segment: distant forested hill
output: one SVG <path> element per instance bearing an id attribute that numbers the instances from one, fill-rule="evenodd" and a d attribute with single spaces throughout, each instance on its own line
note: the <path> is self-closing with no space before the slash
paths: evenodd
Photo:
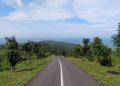
<path id="1" fill-rule="evenodd" d="M 49 54 L 64 55 L 73 55 L 74 53 L 74 49 L 76 44 L 68 43 L 64 42 L 50 41 L 43 41 L 37 42 L 33 41 L 29 41 L 24 43 L 19 43 L 19 47 L 20 51 L 25 51 L 34 53 L 39 56 L 42 54 Z"/>
<path id="2" fill-rule="evenodd" d="M 57 39 L 51 39 L 49 40 L 54 40 L 60 42 L 60 43 L 63 42 L 64 44 L 64 42 L 68 43 L 77 44 L 81 44 L 82 43 L 82 39 L 84 38 L 59 38 Z M 24 43 L 30 40 L 33 41 L 38 42 L 44 40 L 48 40 L 50 39 L 46 39 L 34 38 L 18 38 L 16 39 L 18 43 Z M 110 46 L 108 47 L 113 47 L 113 46 L 111 38 L 102 38 L 104 44 Z M 1 38 L 0 39 L 0 44 L 4 44 L 5 43 L 5 39 Z M 94 38 L 90 38 L 90 41 L 94 40 L 92 39 Z M 53 41 L 47 41 L 50 42 L 55 42 Z"/>
<path id="3" fill-rule="evenodd" d="M 39 43 L 44 43 L 49 45 L 50 47 L 51 45 L 51 50 L 53 48 L 57 48 L 52 50 L 60 50 L 58 51 L 63 52 L 63 50 L 67 52 L 69 54 L 73 54 L 74 52 L 74 48 L 76 44 L 69 43 L 63 42 L 49 41 L 42 41 Z"/>

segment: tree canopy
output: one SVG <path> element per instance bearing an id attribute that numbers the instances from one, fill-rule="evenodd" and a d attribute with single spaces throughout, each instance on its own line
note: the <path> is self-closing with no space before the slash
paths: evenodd
<path id="1" fill-rule="evenodd" d="M 16 63 L 18 63 L 19 59 L 19 55 L 20 57 L 19 53 L 18 44 L 15 38 L 15 36 L 11 37 L 5 37 L 6 41 L 5 48 L 6 46 L 7 54 L 6 52 L 8 59 L 8 60 L 10 63 L 12 68 L 15 68 Z"/>
<path id="2" fill-rule="evenodd" d="M 118 25 L 117 34 L 114 34 L 112 37 L 112 39 L 114 46 L 120 47 L 120 22 Z"/>

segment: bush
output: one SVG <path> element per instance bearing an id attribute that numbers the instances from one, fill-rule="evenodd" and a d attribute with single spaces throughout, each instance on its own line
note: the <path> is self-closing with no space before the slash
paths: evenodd
<path id="1" fill-rule="evenodd" d="M 104 58 L 106 59 L 101 59 L 100 61 L 100 65 L 105 66 L 110 66 L 108 67 L 112 66 L 112 62 L 111 59 Z"/>
<path id="2" fill-rule="evenodd" d="M 95 59 L 94 57 L 88 57 L 88 59 L 87 57 L 88 61 L 92 62 L 96 60 Z"/>
<path id="3" fill-rule="evenodd" d="M 116 47 L 115 49 L 115 53 L 116 57 L 120 57 L 120 47 Z"/>

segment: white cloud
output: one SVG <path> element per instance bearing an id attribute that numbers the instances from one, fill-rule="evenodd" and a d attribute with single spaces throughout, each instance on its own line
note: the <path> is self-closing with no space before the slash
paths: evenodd
<path id="1" fill-rule="evenodd" d="M 6 32 L 7 30 L 11 30 L 15 35 L 20 36 L 26 36 L 26 34 L 30 36 L 27 32 L 28 31 L 35 36 L 42 35 L 43 37 L 48 36 L 52 36 L 52 37 L 56 35 L 59 36 L 72 37 L 89 36 L 87 37 L 94 36 L 108 37 L 111 35 L 115 32 L 116 26 L 119 21 L 120 17 L 120 10 L 119 12 L 120 4 L 119 6 L 120 0 L 116 0 L 112 1 L 108 0 L 34 0 L 25 6 L 22 0 L 2 0 L 2 2 L 15 8 L 16 9 L 15 11 L 10 13 L 9 16 L 8 16 L 1 18 L 0 19 L 4 20 L 8 23 L 6 23 L 0 26 L 1 27 L 6 28 Z M 63 22 L 50 23 L 51 22 L 53 22 L 57 20 L 62 20 L 67 19 L 69 18 L 78 18 L 83 19 L 89 23 L 90 24 L 81 24 L 77 23 L 75 24 L 71 24 Z M 22 25 L 14 26 L 14 23 L 20 23 L 23 22 L 25 23 Z M 27 23 L 25 22 L 32 22 L 32 26 L 28 24 L 27 25 L 23 25 Z M 4 29 L 3 32 L 0 28 L 1 31 L 0 32 L 2 32 L 6 33 Z M 45 23 L 43 22 L 48 22 L 51 24 Z M 12 29 L 7 29 L 11 27 Z M 5 27 L 8 26 L 10 26 L 9 27 Z M 10 23 L 12 22 L 13 24 Z M 37 25 L 36 23 L 37 21 Z"/>
<path id="2" fill-rule="evenodd" d="M 31 17 L 33 20 L 45 20 L 45 21 L 49 20 L 47 21 L 52 20 L 62 20 L 67 18 L 71 18 L 72 16 L 72 15 L 66 6 L 69 4 L 67 3 L 71 0 L 64 0 L 66 1 L 62 0 L 36 0 L 34 1 L 28 5 L 27 9 L 28 13 Z"/>
<path id="3" fill-rule="evenodd" d="M 104 24 L 95 25 L 91 25 L 79 24 L 75 24 L 61 23 L 57 22 L 53 23 L 46 22 L 42 23 L 37 22 L 23 23 L 13 23 L 15 22 L 8 23 L 5 21 L 3 22 L 2 20 L 0 27 L 1 27 L 0 32 L 0 37 L 15 35 L 18 38 L 22 37 L 23 39 L 23 37 L 30 38 L 50 38 L 48 39 L 53 38 L 71 38 L 90 37 L 88 38 L 96 36 L 105 37 L 109 37 L 114 33 L 114 29 L 112 29 L 113 27 L 107 24 L 103 25 Z"/>
<path id="4" fill-rule="evenodd" d="M 25 7 L 24 4 L 22 1 L 23 0 L 3 0 L 3 2 L 15 8 L 17 8 L 17 12 L 23 14 L 30 17 L 27 18 L 30 18 L 33 20 L 47 21 L 54 20 L 64 20 L 64 19 L 77 17 L 78 18 L 84 19 L 90 23 L 109 23 L 118 22 L 120 17 L 120 11 L 119 13 L 120 4 L 119 6 L 120 1 L 118 0 L 113 1 L 105 0 L 34 0 L 27 5 Z M 12 17 L 11 14 L 15 14 L 15 12 L 11 13 L 10 12 L 10 16 L 7 18 Z M 15 16 L 19 15 L 17 14 L 13 16 Z M 31 19 L 27 19 L 29 20 Z M 19 11 L 21 12 L 18 12 Z M 22 12 L 24 13 L 21 13 Z"/>
<path id="5" fill-rule="evenodd" d="M 23 14 L 27 16 L 29 16 L 28 19 L 29 20 L 35 20 L 39 21 L 37 20 L 44 21 L 57 20 L 61 20 L 73 17 L 73 15 L 69 10 L 67 7 L 68 4 L 69 6 L 69 1 L 71 0 L 64 0 L 66 1 L 62 0 L 34 0 L 26 6 L 23 5 L 22 0 L 4 0 L 4 4 L 5 3 L 17 9 L 17 12 L 10 13 L 8 17 L 6 18 L 10 19 L 14 19 L 12 20 L 16 19 L 16 17 L 18 17 L 18 14 L 23 16 Z M 17 18 L 17 19 L 20 19 L 21 21 L 21 18 Z M 12 15 L 14 16 L 11 16 Z M 23 19 L 24 21 L 24 18 Z"/>
<path id="6" fill-rule="evenodd" d="M 19 9 L 23 7 L 23 5 L 22 0 L 1 0 L 1 3 L 8 5 L 16 9 Z"/>
<path id="7" fill-rule="evenodd" d="M 10 13 L 9 16 L 4 17 L 4 19 L 8 20 L 6 19 L 14 21 L 19 20 L 20 22 L 20 20 L 24 21 L 24 20 L 28 19 L 28 18 L 27 14 L 19 11 L 17 11 Z"/>
<path id="8" fill-rule="evenodd" d="M 74 11 L 78 17 L 82 18 L 88 21 L 88 22 L 97 23 L 104 23 L 109 22 L 109 23 L 113 21 L 114 22 L 116 22 L 116 19 L 118 23 L 118 21 L 116 17 L 119 17 L 120 18 L 119 16 L 120 14 L 119 10 L 120 6 L 118 3 L 120 3 L 120 1 L 118 0 L 113 1 L 105 0 L 74 0 L 73 3 L 73 7 Z"/>

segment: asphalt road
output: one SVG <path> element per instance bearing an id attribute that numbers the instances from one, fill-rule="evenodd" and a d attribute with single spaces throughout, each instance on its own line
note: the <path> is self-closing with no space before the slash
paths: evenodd
<path id="1" fill-rule="evenodd" d="M 25 86 L 100 86 L 97 82 L 96 80 L 95 80 L 84 71 L 74 64 L 62 58 L 61 59 L 58 55 L 58 57 L 54 58 L 44 70 L 39 73 L 26 84 Z"/>

